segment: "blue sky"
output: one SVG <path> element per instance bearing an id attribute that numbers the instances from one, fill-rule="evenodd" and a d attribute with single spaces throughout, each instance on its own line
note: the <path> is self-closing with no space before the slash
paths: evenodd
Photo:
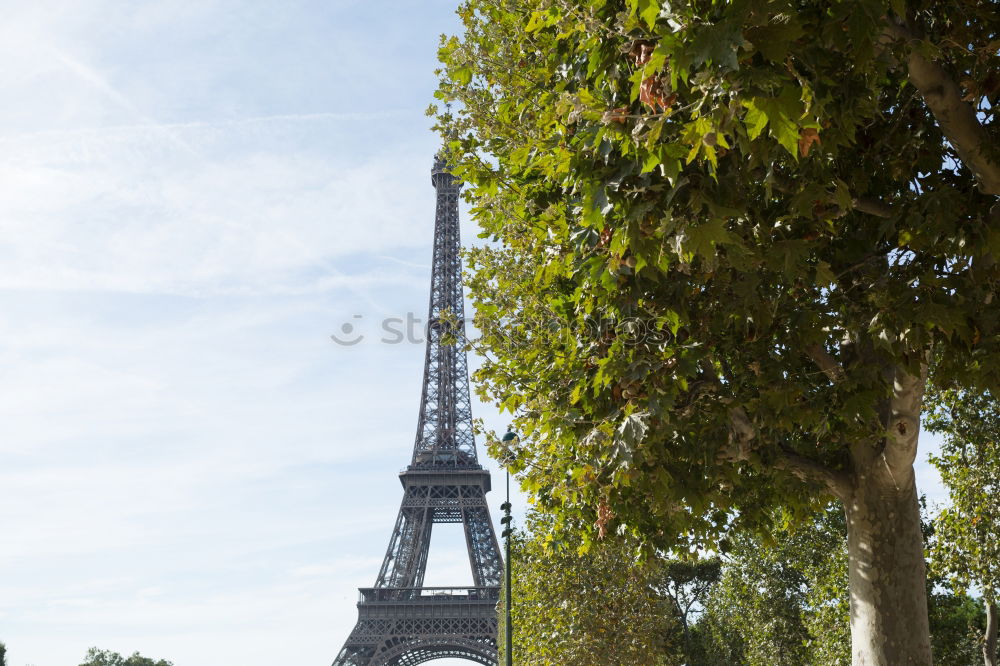
<path id="1" fill-rule="evenodd" d="M 179 666 L 330 664 L 354 622 L 356 588 L 373 584 L 401 497 L 397 471 L 407 463 L 414 434 L 423 355 L 421 346 L 377 344 L 377 321 L 386 316 L 425 315 L 434 202 L 429 169 L 438 143 L 423 112 L 432 99 L 437 36 L 456 27 L 451 2 L 123 2 L 87 0 L 11 4 L 0 27 L 5 103 L 0 110 L 0 483 L 4 546 L 0 553 L 0 640 L 7 642 L 11 666 L 77 665 L 90 645 L 172 659 Z M 428 582 L 463 584 L 469 577 L 459 536 L 445 529 L 436 542 Z M 352 348 L 338 347 L 329 338 L 347 320 L 370 337 Z M 497 425 L 495 412 L 480 406 L 478 413 Z"/>
<path id="2" fill-rule="evenodd" d="M 396 2 L 217 0 L 184 1 L 42 0 L 8 4 L 0 30 L 1 82 L 6 104 L 0 106 L 0 526 L 0 632 L 12 666 L 73 666 L 91 645 L 171 659 L 179 666 L 329 664 L 355 621 L 356 588 L 373 584 L 401 496 L 396 474 L 407 462 L 414 434 L 423 356 L 420 345 L 377 343 L 379 319 L 425 314 L 434 202 L 429 170 L 438 143 L 423 112 L 432 99 L 437 36 L 458 29 L 452 1 Z M 433 546 L 427 584 L 461 584 L 471 580 L 460 534 L 444 526 Z M 352 322 L 367 339 L 348 349 L 330 340 L 344 322 Z M 476 413 L 497 429 L 505 425 L 493 408 L 476 404 Z M 924 464 L 920 479 L 933 498 L 941 494 Z M 465 240 L 476 235 L 465 220 Z"/>

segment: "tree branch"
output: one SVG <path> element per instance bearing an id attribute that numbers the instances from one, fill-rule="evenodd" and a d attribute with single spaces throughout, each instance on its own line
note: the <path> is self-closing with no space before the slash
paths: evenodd
<path id="1" fill-rule="evenodd" d="M 834 470 L 783 446 L 781 448 L 782 453 L 775 463 L 775 467 L 790 472 L 803 481 L 821 484 L 838 499 L 845 500 L 849 497 L 851 490 L 850 478 L 846 473 Z"/>
<path id="2" fill-rule="evenodd" d="M 892 215 L 892 207 L 878 200 L 866 197 L 852 198 L 852 205 L 855 210 L 869 214 L 881 218 L 890 218 Z"/>
<path id="3" fill-rule="evenodd" d="M 841 381 L 845 378 L 845 373 L 842 367 L 833 356 L 828 353 L 821 344 L 816 344 L 804 349 L 808 355 L 832 382 L 837 383 Z"/>
<path id="4" fill-rule="evenodd" d="M 866 213 L 877 217 L 888 218 L 892 216 L 893 210 L 891 206 L 876 199 L 865 197 L 856 197 L 851 200 L 851 208 L 860 212 Z M 794 194 L 798 191 L 792 180 L 784 176 L 774 173 L 770 174 L 770 181 L 775 189 L 786 194 Z M 837 206 L 839 213 L 838 217 L 848 213 Z"/>
<path id="5" fill-rule="evenodd" d="M 916 457 L 922 404 L 927 371 L 927 364 L 922 364 L 920 375 L 915 377 L 901 368 L 896 368 L 893 378 L 893 390 L 889 405 L 890 412 L 884 450 L 882 456 L 893 478 L 898 482 L 913 473 L 912 466 Z"/>
<path id="6" fill-rule="evenodd" d="M 752 448 L 751 444 L 756 435 L 755 430 L 746 413 L 742 407 L 733 407 L 728 410 L 730 422 L 730 430 L 728 442 L 718 454 L 718 459 L 730 462 L 741 462 L 749 459 Z"/>
<path id="7" fill-rule="evenodd" d="M 1000 164 L 991 161 L 984 150 L 989 144 L 989 137 L 977 118 L 975 109 L 963 99 L 961 90 L 951 75 L 940 64 L 928 60 L 915 49 L 911 48 L 905 63 L 909 80 L 921 95 L 945 136 L 954 148 L 962 161 L 978 179 L 981 191 L 987 194 L 1000 195 Z M 891 19 L 887 19 L 885 32 L 892 40 L 910 42 L 916 38 L 903 26 Z"/>
<path id="8" fill-rule="evenodd" d="M 851 491 L 850 477 L 845 473 L 837 471 L 799 454 L 782 445 L 781 454 L 774 464 L 776 468 L 790 472 L 801 480 L 820 484 L 839 499 L 846 501 Z M 756 437 L 756 432 L 743 407 L 733 407 L 729 409 L 730 425 L 730 434 L 728 443 L 718 455 L 717 459 L 732 462 L 740 462 L 748 459 L 752 448 L 751 443 Z"/>

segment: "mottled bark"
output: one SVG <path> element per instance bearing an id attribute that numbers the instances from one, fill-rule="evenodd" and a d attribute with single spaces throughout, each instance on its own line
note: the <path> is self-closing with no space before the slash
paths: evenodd
<path id="1" fill-rule="evenodd" d="M 1000 629 L 1000 608 L 996 602 L 986 604 L 987 616 L 987 622 L 983 652 L 985 666 L 998 666 L 1000 663 L 998 660 L 998 629 Z"/>
<path id="2" fill-rule="evenodd" d="M 859 476 L 853 494 L 845 504 L 848 530 L 849 578 L 853 664 L 857 666 L 928 666 L 932 664 L 926 594 L 926 577 L 918 501 L 913 475 L 898 488 L 886 470 L 874 468 Z"/>
<path id="3" fill-rule="evenodd" d="M 913 464 L 916 453 L 924 376 L 916 377 L 897 369 L 895 374 L 893 395 L 886 408 L 886 435 L 884 441 L 859 443 L 851 448 L 852 474 L 851 487 L 844 500 L 848 530 L 849 576 L 853 666 L 930 666 L 932 662 L 927 606 L 924 547 Z"/>

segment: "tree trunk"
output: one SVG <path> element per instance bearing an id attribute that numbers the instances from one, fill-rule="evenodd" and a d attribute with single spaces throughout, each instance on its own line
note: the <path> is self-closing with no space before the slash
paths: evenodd
<path id="1" fill-rule="evenodd" d="M 998 666 L 998 628 L 1000 628 L 1000 609 L 996 602 L 986 603 L 987 619 L 987 623 L 983 651 L 985 666 Z"/>
<path id="2" fill-rule="evenodd" d="M 880 471 L 877 466 L 857 478 L 851 495 L 845 502 L 848 531 L 849 579 L 853 666 L 930 666 L 932 662 L 927 605 L 924 548 L 916 489 L 911 466 L 908 482 L 897 488 L 885 466 Z"/>
<path id="3" fill-rule="evenodd" d="M 856 442 L 850 447 L 851 473 L 838 494 L 844 502 L 848 531 L 849 581 L 853 666 L 932 666 L 927 602 L 924 545 L 913 465 L 917 451 L 921 406 L 927 369 L 923 367 L 919 376 L 909 374 L 904 368 L 886 368 L 885 373 L 893 388 L 891 398 L 879 406 L 885 428 L 885 437 L 878 441 Z"/>

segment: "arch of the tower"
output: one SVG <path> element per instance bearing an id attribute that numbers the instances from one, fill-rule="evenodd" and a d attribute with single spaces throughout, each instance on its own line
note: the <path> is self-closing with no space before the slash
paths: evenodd
<path id="1" fill-rule="evenodd" d="M 438 659 L 450 658 L 461 659 L 487 666 L 498 666 L 496 649 L 492 642 L 483 642 L 472 640 L 453 639 L 439 642 L 418 639 L 403 642 L 378 655 L 372 663 L 381 666 L 411 666 Z"/>

